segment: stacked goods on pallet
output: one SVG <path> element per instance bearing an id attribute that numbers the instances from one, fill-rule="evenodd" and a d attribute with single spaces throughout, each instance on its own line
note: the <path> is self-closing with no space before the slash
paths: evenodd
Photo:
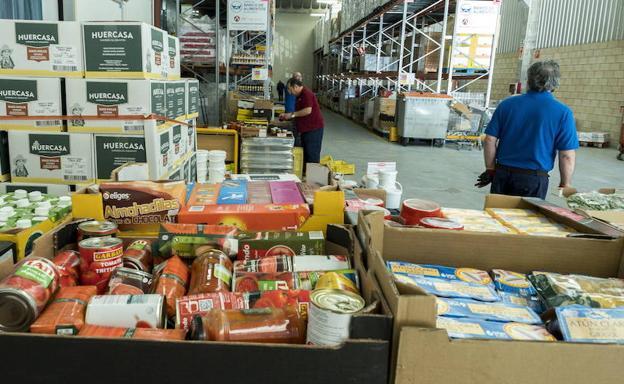
<path id="1" fill-rule="evenodd" d="M 381 131 L 385 133 L 389 132 L 390 127 L 394 126 L 395 118 L 396 103 L 396 99 L 384 98 L 375 99 L 373 119 L 373 128 Z"/>
<path id="2" fill-rule="evenodd" d="M 207 16 L 203 16 L 202 18 L 192 19 L 192 23 L 183 18 L 180 19 L 181 24 L 179 37 L 181 58 L 183 62 L 198 65 L 214 64 L 216 59 L 216 50 L 217 38 L 214 29 L 216 23 Z"/>
<path id="3" fill-rule="evenodd" d="M 610 138 L 609 133 L 605 132 L 578 132 L 579 143 L 583 146 L 589 146 L 601 148 L 609 146 Z"/>
<path id="4" fill-rule="evenodd" d="M 285 173 L 293 173 L 294 161 L 293 154 L 294 138 L 290 137 L 286 138 L 276 137 L 250 137 L 248 138 L 243 138 L 241 149 L 241 173 L 248 174 Z"/>

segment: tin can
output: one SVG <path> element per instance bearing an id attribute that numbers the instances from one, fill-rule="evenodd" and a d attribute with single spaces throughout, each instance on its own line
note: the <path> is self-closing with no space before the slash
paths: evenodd
<path id="1" fill-rule="evenodd" d="M 296 288 L 295 279 L 295 274 L 291 272 L 263 273 L 259 272 L 236 272 L 234 276 L 234 282 L 233 291 L 238 292 L 252 292 L 278 290 L 290 290 Z"/>
<path id="2" fill-rule="evenodd" d="M 152 288 L 153 276 L 149 273 L 133 269 L 122 267 L 117 267 L 112 273 L 108 285 L 108 294 L 115 295 L 138 295 L 150 293 Z"/>
<path id="3" fill-rule="evenodd" d="M 153 260 L 151 246 L 150 242 L 146 240 L 134 240 L 126 249 L 122 257 L 123 265 L 124 267 L 134 269 L 145 272 L 151 272 L 153 267 Z"/>
<path id="4" fill-rule="evenodd" d="M 293 271 L 297 272 L 308 271 L 325 271 L 346 270 L 352 267 L 348 257 L 340 255 L 329 255 L 325 256 L 317 255 L 302 256 L 293 256 Z"/>
<path id="5" fill-rule="evenodd" d="M 328 289 L 339 290 L 344 290 L 359 294 L 358 288 L 355 283 L 343 274 L 338 273 L 334 272 L 328 272 L 321 275 L 318 280 L 314 288 L 316 290 Z"/>
<path id="6" fill-rule="evenodd" d="M 322 277 L 327 274 L 332 274 L 332 277 L 325 278 L 327 286 L 331 289 L 342 289 L 350 291 L 354 293 L 359 293 L 359 277 L 357 271 L 352 269 L 347 270 L 325 271 L 318 271 L 296 272 L 296 286 L 298 289 L 311 290 L 318 289 L 317 284 Z"/>
<path id="7" fill-rule="evenodd" d="M 78 224 L 78 237 L 77 241 L 80 242 L 83 240 L 94 237 L 115 237 L 118 231 L 118 227 L 115 223 L 108 221 L 88 221 Z"/>
<path id="8" fill-rule="evenodd" d="M 285 255 L 280 255 L 278 256 L 273 256 L 257 259 L 238 260 L 234 262 L 234 272 L 293 272 L 293 266 L 292 257 Z"/>
<path id="9" fill-rule="evenodd" d="M 214 292 L 229 291 L 232 281 L 232 270 L 233 266 L 231 261 L 225 253 L 216 249 L 212 249 L 196 258 L 193 263 L 191 269 L 191 279 L 190 283 L 189 294 L 208 293 Z"/>
<path id="10" fill-rule="evenodd" d="M 95 285 L 98 289 L 98 294 L 103 294 L 107 289 L 109 279 L 111 274 L 114 269 L 122 265 L 123 243 L 121 239 L 109 237 L 95 237 L 83 240 L 78 244 L 81 259 L 80 268 L 81 275 L 80 278 L 81 285 Z"/>
<path id="11" fill-rule="evenodd" d="M 283 343 L 300 344 L 305 341 L 305 322 L 297 311 L 277 308 L 261 308 L 257 309 L 231 310 L 212 310 L 205 316 L 195 316 L 191 326 L 190 336 L 191 340 L 231 341 L 265 343 Z"/>
<path id="12" fill-rule="evenodd" d="M 349 338 L 349 329 L 352 315 L 362 310 L 365 305 L 364 299 L 360 296 L 354 293 L 348 291 L 331 289 L 324 289 L 322 290 L 316 290 L 311 293 L 308 318 L 307 341 L 308 344 L 328 346 L 334 346 L 339 345 Z"/>
<path id="13" fill-rule="evenodd" d="M 57 254 L 52 261 L 56 265 L 60 278 L 59 283 L 61 287 L 66 287 L 77 286 L 79 278 L 80 255 L 78 252 L 71 250 L 62 251 Z"/>
<path id="14" fill-rule="evenodd" d="M 16 265 L 11 275 L 7 276 L 0 284 L 0 310 L 2 314 L 0 318 L 0 331 L 11 332 L 27 332 L 30 326 L 40 314 L 56 292 L 59 284 L 59 274 L 53 262 L 44 258 L 31 256 L 23 260 Z"/>
<path id="15" fill-rule="evenodd" d="M 214 309 L 250 309 L 250 304 L 249 295 L 245 293 L 231 292 L 217 292 L 213 293 L 204 293 L 182 297 L 176 300 L 176 328 L 181 328 L 186 330 L 190 329 L 191 323 L 194 316 L 199 315 L 204 315 Z"/>
<path id="16" fill-rule="evenodd" d="M 85 324 L 112 327 L 135 328 L 164 328 L 166 317 L 164 296 L 155 294 L 148 294 L 146 295 L 113 295 L 95 296 L 91 298 L 87 307 L 85 318 Z"/>

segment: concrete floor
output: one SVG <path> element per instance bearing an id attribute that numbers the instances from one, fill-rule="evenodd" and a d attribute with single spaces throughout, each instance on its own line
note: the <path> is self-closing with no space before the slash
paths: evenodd
<path id="1" fill-rule="evenodd" d="M 322 155 L 331 155 L 335 159 L 344 160 L 356 164 L 356 175 L 347 177 L 359 181 L 366 171 L 367 161 L 397 161 L 398 179 L 404 189 L 403 198 L 415 197 L 433 200 L 444 206 L 450 207 L 479 209 L 483 207 L 484 197 L 489 191 L 488 187 L 481 189 L 474 187 L 477 177 L 484 169 L 482 152 L 478 150 L 458 150 L 452 147 L 442 148 L 415 145 L 404 147 L 395 143 L 391 143 L 350 120 L 326 109 L 323 112 L 325 119 L 325 126 Z M 577 157 L 577 168 L 573 180 L 574 187 L 584 192 L 606 187 L 624 188 L 624 162 L 616 160 L 617 151 L 612 149 L 580 148 Z M 558 170 L 552 173 L 548 200 L 560 203 L 564 202 L 556 194 L 559 181 Z"/>

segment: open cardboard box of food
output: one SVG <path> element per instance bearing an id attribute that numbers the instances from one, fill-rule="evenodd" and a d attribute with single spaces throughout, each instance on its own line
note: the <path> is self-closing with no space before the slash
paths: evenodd
<path id="1" fill-rule="evenodd" d="M 611 224 L 620 228 L 624 228 L 624 211 L 610 210 L 606 210 L 602 211 L 598 210 L 578 209 L 577 208 L 576 212 L 591 217 L 598 219 Z M 562 196 L 567 198 L 575 194 L 581 192 L 574 188 L 564 188 L 562 191 Z M 597 192 L 607 195 L 614 194 L 617 189 L 615 188 L 602 188 L 597 190 Z"/>
<path id="2" fill-rule="evenodd" d="M 604 277 L 623 277 L 623 239 L 561 238 L 548 238 L 523 235 L 512 235 L 391 227 L 385 226 L 381 213 L 360 213 L 359 235 L 364 237 L 368 246 L 367 259 L 369 270 L 375 273 L 394 316 L 393 339 L 393 365 L 391 371 L 396 383 L 403 384 L 416 382 L 423 383 L 510 383 L 525 384 L 529 382 L 548 381 L 563 383 L 609 382 L 624 375 L 624 346 L 568 343 L 560 342 L 535 342 L 488 340 L 450 340 L 445 330 L 436 329 L 436 299 L 415 288 L 395 284 L 385 265 L 385 260 L 397 260 L 417 263 L 476 268 L 488 271 L 499 268 L 525 273 L 537 270 L 564 273 L 573 273 Z M 488 196 L 485 207 L 512 208 L 528 208 L 522 199 L 498 196 Z"/>
<path id="3" fill-rule="evenodd" d="M 0 333 L 0 356 L 3 380 L 7 382 L 44 382 L 136 383 L 138 378 L 143 382 L 207 382 L 242 383 L 250 380 L 261 383 L 291 384 L 295 381 L 299 383 L 329 383 L 348 382 L 384 384 L 388 382 L 392 317 L 372 271 L 366 272 L 361 263 L 361 250 L 351 227 L 331 225 L 327 232 L 327 253 L 349 254 L 360 275 L 362 294 L 368 303 L 377 302 L 375 314 L 355 315 L 352 320 L 349 340 L 337 347 L 321 347 L 305 345 L 206 342 L 192 341 L 176 342 L 86 338 L 38 335 L 23 333 Z M 61 246 L 51 233 L 38 240 L 41 247 Z"/>

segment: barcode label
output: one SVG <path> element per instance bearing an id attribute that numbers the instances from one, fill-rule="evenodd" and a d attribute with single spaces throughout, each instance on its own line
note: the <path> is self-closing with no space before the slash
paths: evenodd
<path id="1" fill-rule="evenodd" d="M 53 65 L 52 68 L 53 71 L 58 71 L 67 72 L 76 71 L 78 70 L 77 66 L 71 65 Z"/>
<path id="2" fill-rule="evenodd" d="M 87 181 L 88 179 L 88 177 L 83 175 L 64 175 L 64 180 L 67 181 Z"/>
<path id="3" fill-rule="evenodd" d="M 61 121 L 57 120 L 43 120 L 41 121 L 35 121 L 35 125 L 38 127 L 61 126 Z"/>
<path id="4" fill-rule="evenodd" d="M 144 130 L 144 126 L 141 124 L 137 124 L 135 125 L 124 125 L 124 131 L 128 132 L 133 131 L 142 131 Z"/>

